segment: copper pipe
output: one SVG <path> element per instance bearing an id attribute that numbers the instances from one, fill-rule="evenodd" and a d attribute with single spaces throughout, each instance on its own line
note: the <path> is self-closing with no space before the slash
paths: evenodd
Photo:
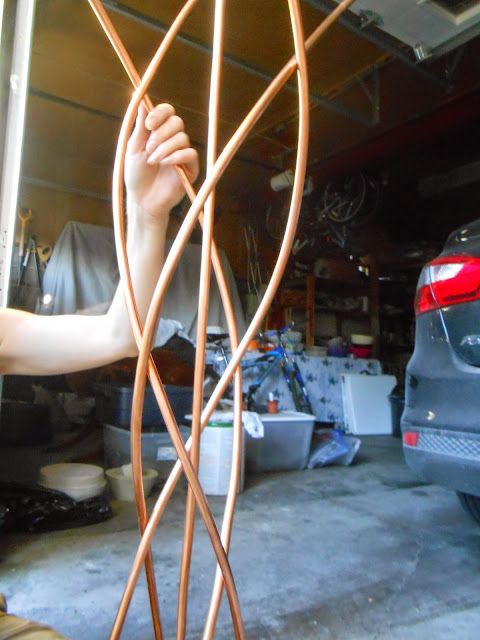
<path id="1" fill-rule="evenodd" d="M 177 249 L 192 230 L 196 214 L 203 204 L 210 189 L 219 179 L 231 158 L 245 137 L 266 108 L 268 101 L 272 100 L 280 89 L 296 69 L 296 64 L 294 58 L 282 69 L 229 141 L 214 166 L 212 176 L 202 185 L 181 227 L 165 264 L 153 298 L 149 313 L 154 314 L 159 297 L 171 270 L 175 269 L 176 265 L 173 248 Z M 141 540 L 124 593 L 123 601 L 130 602 L 148 547 L 181 473 L 181 462 L 177 461 L 155 505 Z M 202 428 L 203 428 L 232 376 L 232 372 L 238 367 L 241 358 L 261 322 L 257 314 L 255 320 L 247 331 L 219 385 L 202 414 Z M 354 0 L 344 0 L 322 23 L 307 40 L 306 45 L 309 49 Z M 275 291 L 270 282 L 261 305 L 263 312 L 271 304 Z M 290 246 L 283 240 L 277 264 L 282 263 L 282 269 L 285 265 L 285 253 L 289 253 L 293 239 L 289 237 Z M 144 332 L 148 332 L 148 316 Z M 185 447 L 189 449 L 189 441 Z"/>
<path id="2" fill-rule="evenodd" d="M 213 244 L 213 262 L 226 315 L 232 348 L 236 348 L 238 340 L 233 309 L 229 295 L 228 286 L 225 279 L 215 244 Z M 128 54 L 123 46 L 115 46 L 117 53 L 121 56 L 121 60 L 131 79 L 136 85 L 139 81 L 139 77 Z M 119 39 L 113 26 L 100 3 L 100 7 L 96 12 L 111 42 L 115 42 Z M 240 370 L 238 369 L 235 379 L 235 389 L 236 397 L 241 397 L 241 379 Z M 182 178 L 191 199 L 195 196 L 192 188 L 188 183 L 185 175 L 181 168 L 177 168 Z M 238 403 L 238 409 L 236 413 L 235 423 L 237 432 L 241 428 L 240 403 Z M 240 453 L 239 447 L 235 452 L 235 442 L 234 444 L 234 457 L 237 461 L 237 466 L 239 465 Z M 91 3 L 99 4 L 96 0 L 91 0 Z M 158 380 L 158 373 L 154 372 Z M 140 330 L 137 325 L 137 332 Z M 148 364 L 152 365 L 152 361 Z"/>
<path id="3" fill-rule="evenodd" d="M 223 572 L 232 614 L 236 637 L 243 637 L 243 628 L 237 594 L 230 567 L 225 553 L 212 515 L 202 490 L 187 455 L 174 418 L 168 403 L 163 387 L 154 384 L 155 380 L 151 381 L 172 439 L 195 495 L 207 527 L 214 549 Z M 140 102 L 155 69 L 170 44 L 172 30 L 165 38 L 150 65 L 138 90 L 134 93 L 123 122 L 119 138 L 118 148 L 114 171 L 113 207 L 117 223 L 115 227 L 117 240 L 121 245 L 123 192 L 123 162 L 128 136 Z M 139 503 L 144 502 L 143 489 L 141 482 L 141 463 L 140 448 L 137 443 L 141 442 L 140 429 L 143 405 L 143 395 L 145 387 L 145 376 L 153 335 L 148 338 L 144 335 L 140 352 L 132 409 L 132 459 L 134 470 L 134 477 Z M 129 602 L 123 597 L 112 633 L 112 638 L 119 635 Z M 156 318 L 153 316 L 153 324 L 156 325 Z M 142 352 L 144 357 L 142 362 Z"/>
<path id="4" fill-rule="evenodd" d="M 221 574 L 217 567 L 215 581 L 203 636 L 203 640 L 209 640 L 213 638 L 221 600 L 223 585 Z M 222 541 L 227 552 L 229 550 L 231 535 L 231 529 L 233 521 L 233 516 L 238 483 L 238 475 L 231 478 L 231 484 L 228 491 L 225 512 L 224 521 L 222 529 Z M 305 44 L 305 48 L 311 48 L 322 33 L 321 28 L 327 28 L 338 16 L 330 16 L 330 22 L 325 22 L 310 36 Z M 241 448 L 241 442 L 237 445 Z M 344 6 L 341 10 L 345 10 Z"/>
<path id="5" fill-rule="evenodd" d="M 121 40 L 118 36 L 102 3 L 100 0 L 89 0 L 90 5 L 107 36 L 112 46 L 120 60 L 125 61 L 123 65 L 133 85 L 139 85 L 141 80 Z M 162 640 L 163 636 L 157 587 L 156 586 L 153 558 L 151 548 L 147 555 L 145 563 L 145 568 L 154 635 L 156 640 Z M 136 500 L 137 515 L 140 533 L 142 534 L 145 528 L 144 523 L 146 512 L 145 502 L 142 503 Z M 145 105 L 149 111 L 154 108 L 148 96 L 145 96 Z M 140 326 L 137 308 L 133 298 L 133 305 L 135 308 L 135 316 L 136 324 Z M 122 243 L 123 245 L 125 236 L 123 231 L 122 236 Z M 130 278 L 130 289 L 133 290 Z"/>
<path id="6" fill-rule="evenodd" d="M 137 444 L 135 437 L 136 433 L 135 416 L 135 412 L 133 409 L 132 414 L 132 420 L 134 424 L 132 426 L 132 459 L 134 463 L 134 471 L 139 467 L 139 472 L 137 476 L 140 482 L 136 484 L 137 497 L 137 501 L 141 508 L 145 509 L 144 505 L 145 505 L 143 493 L 143 487 L 141 481 L 141 457 L 136 450 Z M 155 65 L 160 62 L 162 55 L 158 55 L 151 65 L 149 66 L 150 78 L 153 74 Z M 165 53 L 168 46 L 168 36 L 162 44 Z M 142 526 L 144 526 L 146 513 L 145 514 L 141 514 L 143 518 Z M 122 186 L 123 184 L 123 177 L 122 175 L 119 181 Z M 120 200 L 123 196 L 123 192 L 120 188 Z M 141 443 L 140 434 L 139 432 L 138 442 Z M 137 464 L 135 458 L 139 457 Z M 194 5 L 190 2 L 190 8 Z M 181 445 L 183 445 L 183 443 L 180 438 Z M 135 110 L 138 106 L 138 103 L 135 107 Z M 149 76 L 148 72 L 145 76 Z M 140 418 L 140 425 L 141 423 L 141 416 Z"/>
<path id="7" fill-rule="evenodd" d="M 309 128 L 309 91 L 307 65 L 302 23 L 298 0 L 288 0 L 293 37 L 298 70 L 299 102 L 299 128 L 297 157 L 289 216 L 298 219 L 302 200 L 307 160 Z M 222 576 L 217 567 L 215 581 L 203 636 L 203 640 L 213 640 L 217 621 L 223 586 Z M 227 552 L 228 551 L 231 539 L 231 527 L 232 523 L 225 520 L 222 530 L 222 541 Z M 296 226 L 295 221 L 295 228 L 291 234 L 290 242 L 293 243 Z M 283 273 L 283 269 L 278 278 L 278 284 Z"/>
<path id="8" fill-rule="evenodd" d="M 145 535 L 143 537 L 139 550 L 137 554 L 137 560 L 139 555 L 143 554 L 143 557 L 145 557 L 146 551 L 145 539 L 150 532 L 153 533 L 156 523 L 152 522 L 153 518 L 159 519 L 159 512 L 162 511 L 165 505 L 160 505 L 160 499 L 156 506 L 152 515 L 152 519 L 147 526 L 147 530 Z M 178 474 L 176 478 L 172 475 L 167 482 L 166 487 L 166 493 L 170 495 L 172 491 L 179 474 Z M 312 35 L 307 42 L 309 46 L 312 46 L 314 39 L 318 38 L 321 33 L 318 29 Z M 339 6 L 343 11 L 352 2 L 344 2 Z M 214 402 L 211 401 L 209 404 L 210 407 L 214 406 Z M 214 181 L 218 180 L 218 176 L 214 176 Z M 336 17 L 341 13 L 338 11 L 336 11 Z M 230 369 L 234 369 L 236 367 L 230 367 Z M 178 462 L 176 467 L 179 467 Z M 204 411 L 204 415 L 202 418 L 206 415 Z M 326 26 L 330 26 L 327 23 Z M 138 572 L 137 575 L 138 578 Z"/>
<path id="9" fill-rule="evenodd" d="M 200 423 L 203 404 L 203 393 L 207 324 L 208 320 L 211 270 L 211 245 L 213 237 L 215 198 L 215 189 L 213 188 L 205 203 L 199 290 L 199 302 L 197 319 L 192 424 L 190 458 L 194 469 L 198 475 L 200 452 Z M 225 0 L 215 0 L 212 57 L 209 102 L 209 121 L 206 160 L 206 175 L 209 176 L 217 154 L 220 83 L 224 28 Z M 183 545 L 178 598 L 177 621 L 177 640 L 184 640 L 187 626 L 187 612 L 188 590 L 195 522 L 195 499 L 189 485 L 187 496 Z"/>
<path id="10" fill-rule="evenodd" d="M 131 59 L 105 9 L 101 0 L 88 0 L 89 3 L 99 22 L 124 68 L 132 84 L 135 88 L 140 85 L 141 79 Z M 149 111 L 153 109 L 153 104 L 146 94 L 145 99 L 146 106 Z"/>
<path id="11" fill-rule="evenodd" d="M 181 243 L 183 237 L 191 232 L 193 217 L 202 205 L 208 191 L 218 180 L 225 168 L 227 163 L 243 140 L 265 109 L 269 100 L 273 99 L 282 84 L 296 68 L 296 64 L 285 67 L 254 107 L 225 148 L 214 167 L 213 176 L 205 181 L 184 221 L 175 242 Z M 126 599 L 130 599 L 145 555 L 145 550 L 156 528 L 181 472 L 181 464 L 177 462 L 157 501 L 139 547 L 124 595 Z M 153 313 L 159 297 L 162 292 L 162 277 L 167 278 L 170 269 L 175 269 L 174 244 L 166 262 L 150 307 L 149 315 Z M 290 236 L 283 243 L 279 258 L 279 263 L 283 257 L 283 269 L 293 241 L 296 221 L 286 226 Z M 202 429 L 219 399 L 211 398 L 202 415 Z M 240 358 L 237 358 L 235 363 L 229 365 L 229 378 L 225 374 L 222 379 L 226 383 L 221 392 L 225 390 L 233 371 L 238 365 Z M 327 20 L 323 30 L 316 29 L 316 38 L 320 36 L 333 21 Z M 265 296 L 270 293 L 271 299 L 263 302 L 268 307 L 274 294 L 270 285 Z M 150 330 L 151 318 L 147 317 L 145 328 L 145 335 Z M 256 328 L 250 327 L 251 336 L 256 332 Z M 243 337 L 242 343 L 246 349 L 248 343 Z M 345 10 L 347 6 L 344 2 L 341 10 Z M 337 12 L 337 16 L 342 12 Z"/>

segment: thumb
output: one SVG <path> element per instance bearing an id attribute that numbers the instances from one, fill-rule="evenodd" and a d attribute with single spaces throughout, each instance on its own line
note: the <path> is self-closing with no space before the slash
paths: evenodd
<path id="1" fill-rule="evenodd" d="M 139 107 L 134 128 L 129 140 L 128 146 L 130 151 L 134 153 L 145 151 L 145 145 L 150 133 L 145 127 L 145 121 L 147 114 L 147 110 L 142 102 Z"/>

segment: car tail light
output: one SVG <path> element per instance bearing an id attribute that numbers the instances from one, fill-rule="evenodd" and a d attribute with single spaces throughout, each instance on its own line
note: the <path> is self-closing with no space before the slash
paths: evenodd
<path id="1" fill-rule="evenodd" d="M 419 432 L 404 432 L 403 435 L 403 443 L 408 446 L 415 447 L 417 446 L 419 438 Z"/>
<path id="2" fill-rule="evenodd" d="M 462 255 L 460 256 L 450 256 L 437 258 L 425 266 L 422 272 L 415 300 L 415 312 L 417 316 L 423 313 L 444 307 L 480 299 L 480 258 Z"/>

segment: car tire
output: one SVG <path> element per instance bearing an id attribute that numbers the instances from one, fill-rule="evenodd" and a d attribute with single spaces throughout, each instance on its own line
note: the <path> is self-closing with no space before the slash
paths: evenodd
<path id="1" fill-rule="evenodd" d="M 457 492 L 458 497 L 461 504 L 465 511 L 472 517 L 480 524 L 480 497 L 460 492 Z"/>

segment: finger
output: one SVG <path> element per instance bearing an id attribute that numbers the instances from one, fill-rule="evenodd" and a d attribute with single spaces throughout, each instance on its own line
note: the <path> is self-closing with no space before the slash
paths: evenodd
<path id="1" fill-rule="evenodd" d="M 169 104 L 166 103 L 157 105 L 152 111 L 150 111 L 146 119 L 145 124 L 148 130 L 152 131 L 156 129 L 162 125 L 169 118 L 175 115 L 175 110 L 173 106 Z"/>
<path id="2" fill-rule="evenodd" d="M 181 131 L 170 137 L 156 148 L 154 152 L 147 159 L 148 164 L 155 164 L 160 162 L 169 155 L 178 150 L 190 147 L 190 141 L 188 136 L 185 132 Z"/>
<path id="3" fill-rule="evenodd" d="M 175 151 L 161 161 L 162 166 L 171 165 L 183 166 L 189 178 L 192 182 L 195 181 L 198 176 L 199 170 L 199 161 L 198 154 L 194 149 L 189 147 Z"/>
<path id="4" fill-rule="evenodd" d="M 173 115 L 166 120 L 162 125 L 157 128 L 151 133 L 146 145 L 146 151 L 151 154 L 160 145 L 178 133 L 184 131 L 184 122 L 179 116 Z"/>
<path id="5" fill-rule="evenodd" d="M 137 114 L 135 126 L 128 143 L 128 150 L 134 153 L 139 152 L 144 150 L 149 133 L 145 126 L 145 120 L 147 115 L 147 111 L 144 105 L 140 104 Z"/>

